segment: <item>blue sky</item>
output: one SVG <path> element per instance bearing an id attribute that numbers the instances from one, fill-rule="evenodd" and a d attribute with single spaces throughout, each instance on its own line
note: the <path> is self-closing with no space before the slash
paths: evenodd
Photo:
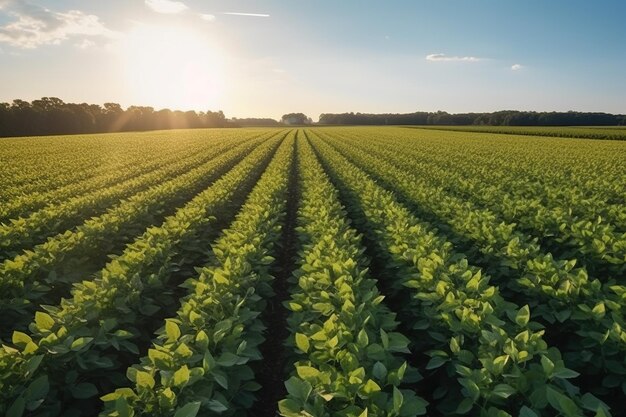
<path id="1" fill-rule="evenodd" d="M 503 109 L 550 111 L 578 110 L 626 113 L 626 1 L 505 0 L 325 1 L 293 1 L 110 0 L 106 1 L 87 0 L 0 0 L 0 101 L 56 96 L 64 100 L 95 103 L 114 102 L 177 109 L 222 110 L 230 117 L 279 117 L 285 112 L 302 111 L 315 119 L 323 112 L 493 111 Z"/>

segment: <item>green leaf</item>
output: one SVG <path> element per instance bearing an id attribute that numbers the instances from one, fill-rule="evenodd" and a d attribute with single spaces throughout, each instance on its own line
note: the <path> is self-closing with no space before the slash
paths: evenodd
<path id="1" fill-rule="evenodd" d="M 177 409 L 174 415 L 174 417 L 194 417 L 198 414 L 200 407 L 201 403 L 197 401 L 196 402 L 192 402 L 187 404 L 182 407 Z"/>
<path id="2" fill-rule="evenodd" d="M 598 302 L 600 303 L 596 304 L 592 310 L 592 314 L 593 314 L 595 318 L 599 319 L 603 318 L 606 312 L 605 305 L 603 302 Z"/>
<path id="3" fill-rule="evenodd" d="M 285 386 L 287 391 L 290 395 L 304 403 L 306 402 L 312 392 L 312 387 L 310 383 L 306 381 L 300 379 L 296 377 L 291 377 L 285 382 Z"/>
<path id="4" fill-rule="evenodd" d="M 566 368 L 561 368 L 553 372 L 553 376 L 560 378 L 567 379 L 575 378 L 581 375 L 577 372 L 573 370 Z"/>
<path id="5" fill-rule="evenodd" d="M 198 333 L 195 340 L 197 345 L 201 348 L 203 349 L 207 349 L 209 344 L 209 339 L 207 333 L 203 330 L 202 330 L 198 332 Z"/>
<path id="6" fill-rule="evenodd" d="M 43 357 L 43 355 L 38 355 L 29 359 L 26 366 L 26 376 L 29 376 L 34 374 L 34 373 L 38 368 L 42 361 Z"/>
<path id="7" fill-rule="evenodd" d="M 400 408 L 402 407 L 403 401 L 403 395 L 401 391 L 396 387 L 394 385 L 393 390 L 393 409 L 396 413 L 399 412 Z"/>
<path id="8" fill-rule="evenodd" d="M 208 409 L 217 413 L 221 413 L 228 410 L 228 407 L 220 402 L 216 400 L 210 400 L 207 405 Z"/>
<path id="9" fill-rule="evenodd" d="M 187 365 L 184 365 L 174 373 L 173 382 L 174 382 L 174 386 L 178 387 L 182 387 L 188 383 L 190 379 L 190 373 L 188 368 Z"/>
<path id="10" fill-rule="evenodd" d="M 290 399 L 284 399 L 279 401 L 278 405 L 279 411 L 282 416 L 289 417 L 299 417 L 301 408 L 300 404 L 294 400 Z"/>
<path id="11" fill-rule="evenodd" d="M 329 339 L 328 341 L 328 345 L 332 348 L 336 347 L 339 341 L 338 337 L 336 335 Z"/>
<path id="12" fill-rule="evenodd" d="M 230 352 L 225 352 L 217 359 L 217 363 L 221 366 L 226 367 L 230 367 L 234 365 L 238 362 L 240 358 L 236 355 Z"/>
<path id="13" fill-rule="evenodd" d="M 153 377 L 150 373 L 142 371 L 137 371 L 136 374 L 136 382 L 139 387 L 146 387 L 152 389 L 155 385 L 155 381 Z"/>
<path id="14" fill-rule="evenodd" d="M 295 312 L 302 311 L 303 307 L 299 304 L 294 302 L 289 302 L 288 305 L 289 309 Z"/>
<path id="15" fill-rule="evenodd" d="M 464 398 L 459 404 L 456 410 L 457 415 L 458 414 L 465 414 L 467 413 L 473 408 L 474 402 L 471 398 Z"/>
<path id="16" fill-rule="evenodd" d="M 379 392 L 381 389 L 379 385 L 374 381 L 372 379 L 368 379 L 368 381 L 363 385 L 362 390 L 365 394 L 370 394 L 375 392 Z"/>
<path id="17" fill-rule="evenodd" d="M 500 397 L 505 399 L 507 398 L 516 392 L 515 388 L 507 384 L 498 384 L 493 388 L 492 393 L 492 394 Z"/>
<path id="18" fill-rule="evenodd" d="M 316 369 L 310 366 L 296 366 L 296 371 L 299 377 L 304 379 L 317 377 L 318 376 L 320 372 Z"/>
<path id="19" fill-rule="evenodd" d="M 48 314 L 44 312 L 39 311 L 35 313 L 35 322 L 37 326 L 40 330 L 47 330 L 51 329 L 54 325 L 55 322 L 52 317 Z"/>
<path id="20" fill-rule="evenodd" d="M 25 402 L 24 398 L 20 396 L 16 399 L 8 410 L 6 416 L 7 417 L 22 417 L 23 414 L 25 409 Z"/>
<path id="21" fill-rule="evenodd" d="M 599 408 L 596 413 L 594 417 L 610 417 L 610 414 L 607 413 L 604 408 Z"/>
<path id="22" fill-rule="evenodd" d="M 457 353 L 460 351 L 460 346 L 458 341 L 456 337 L 452 337 L 450 341 L 450 348 L 451 352 L 456 354 Z"/>
<path id="23" fill-rule="evenodd" d="M 12 336 L 12 340 L 13 344 L 18 345 L 16 346 L 22 347 L 32 342 L 32 340 L 30 336 L 22 332 L 18 331 L 14 331 Z"/>
<path id="24" fill-rule="evenodd" d="M 130 417 L 134 415 L 134 411 L 133 409 L 128 402 L 128 400 L 124 397 L 119 397 L 115 402 L 115 411 L 117 412 L 117 416 L 122 417 Z"/>
<path id="25" fill-rule="evenodd" d="M 558 411 L 561 411 L 560 399 L 565 396 L 559 392 L 555 389 L 550 386 L 546 386 L 546 397 L 548 401 L 553 408 Z"/>
<path id="26" fill-rule="evenodd" d="M 552 374 L 555 367 L 554 363 L 546 356 L 542 354 L 541 359 L 541 364 L 545 374 L 549 377 L 552 377 Z"/>
<path id="27" fill-rule="evenodd" d="M 207 350 L 204 355 L 203 360 L 203 365 L 202 365 L 205 371 L 208 371 L 212 369 L 216 366 L 216 362 L 214 358 L 210 352 L 210 350 Z"/>
<path id="28" fill-rule="evenodd" d="M 562 410 L 566 416 L 571 417 L 577 417 L 581 415 L 581 411 L 576 404 L 572 399 L 564 395 L 559 400 L 559 404 Z"/>
<path id="29" fill-rule="evenodd" d="M 501 373 L 504 368 L 508 362 L 510 357 L 509 355 L 502 355 L 494 359 L 493 363 L 495 368 L 498 373 Z"/>
<path id="30" fill-rule="evenodd" d="M 377 361 L 374 365 L 372 371 L 373 376 L 382 381 L 383 380 L 385 379 L 388 373 L 388 371 L 384 364 L 379 361 Z"/>
<path id="31" fill-rule="evenodd" d="M 359 347 L 364 348 L 369 344 L 369 339 L 367 333 L 365 329 L 361 329 L 358 334 L 357 337 L 357 344 Z"/>
<path id="32" fill-rule="evenodd" d="M 526 406 L 522 406 L 522 407 L 520 410 L 519 417 L 538 417 L 540 416 L 531 409 Z"/>
<path id="33" fill-rule="evenodd" d="M 218 371 L 214 371 L 213 370 L 212 375 L 214 379 L 219 385 L 225 389 L 228 389 L 228 381 L 225 375 L 222 373 Z"/>
<path id="34" fill-rule="evenodd" d="M 78 399 L 85 399 L 90 398 L 97 395 L 98 391 L 95 385 L 91 383 L 80 383 L 70 389 L 74 397 Z"/>
<path id="35" fill-rule="evenodd" d="M 530 310 L 528 305 L 526 305 L 521 308 L 520 309 L 517 314 L 515 320 L 518 325 L 522 327 L 526 326 L 528 323 L 530 319 Z"/>
<path id="36" fill-rule="evenodd" d="M 296 333 L 295 337 L 296 345 L 303 353 L 308 353 L 310 346 L 309 340 L 307 336 L 303 334 L 299 333 Z"/>
<path id="37" fill-rule="evenodd" d="M 195 326 L 196 326 L 200 327 L 204 325 L 204 321 L 201 315 L 198 313 L 192 310 L 189 315 L 189 321 Z"/>
<path id="38" fill-rule="evenodd" d="M 169 367 L 171 360 L 170 356 L 166 353 L 155 349 L 149 349 L 148 353 L 148 357 L 156 366 L 161 368 L 165 368 Z"/>
<path id="39" fill-rule="evenodd" d="M 164 390 L 158 394 L 158 399 L 159 405 L 163 408 L 170 409 L 174 407 L 176 402 L 176 394 L 169 387 Z"/>
<path id="40" fill-rule="evenodd" d="M 29 385 L 25 394 L 25 400 L 30 403 L 31 402 L 40 400 L 46 397 L 48 393 L 49 389 L 48 375 L 44 375 L 37 378 Z"/>
<path id="41" fill-rule="evenodd" d="M 77 339 L 75 339 L 70 348 L 73 351 L 77 351 L 81 349 L 86 345 L 90 343 L 93 339 L 92 337 L 82 337 Z"/>
<path id="42" fill-rule="evenodd" d="M 426 369 L 429 370 L 438 368 L 447 362 L 447 359 L 439 356 L 434 356 L 436 357 L 432 357 L 426 366 Z"/>
<path id="43" fill-rule="evenodd" d="M 582 404 L 584 408 L 590 411 L 596 411 L 600 408 L 604 407 L 605 405 L 603 402 L 592 394 L 588 393 L 585 393 L 582 397 Z"/>
<path id="44" fill-rule="evenodd" d="M 165 326 L 166 334 L 168 338 L 168 341 L 171 342 L 177 341 L 181 334 L 181 332 L 179 326 L 174 322 L 170 320 L 167 320 Z"/>

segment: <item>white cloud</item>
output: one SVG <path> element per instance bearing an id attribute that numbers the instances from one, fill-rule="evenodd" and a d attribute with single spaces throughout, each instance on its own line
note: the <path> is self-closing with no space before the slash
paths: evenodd
<path id="1" fill-rule="evenodd" d="M 232 12 L 224 12 L 220 14 L 227 15 L 239 16 L 256 17 L 270 17 L 270 15 L 268 14 L 252 13 Z"/>
<path id="2" fill-rule="evenodd" d="M 511 66 L 511 70 L 516 71 L 520 70 L 524 68 L 521 64 L 515 64 Z"/>
<path id="3" fill-rule="evenodd" d="M 210 22 L 212 22 L 216 20 L 216 16 L 212 14 L 200 14 L 200 18 L 203 20 Z"/>
<path id="4" fill-rule="evenodd" d="M 158 13 L 171 14 L 175 14 L 183 12 L 188 10 L 188 6 L 182 2 L 178 1 L 164 0 L 145 0 L 145 5 L 154 11 Z"/>
<path id="5" fill-rule="evenodd" d="M 442 53 L 435 54 L 430 54 L 426 56 L 426 61 L 447 62 L 476 62 L 484 59 L 476 57 L 470 56 L 449 56 Z"/>
<path id="6" fill-rule="evenodd" d="M 7 10 L 7 14 L 15 20 L 0 27 L 0 43 L 5 43 L 14 47 L 31 49 L 44 45 L 59 44 L 74 36 L 106 37 L 110 38 L 115 37 L 115 33 L 104 26 L 97 16 L 88 14 L 78 10 L 72 10 L 65 12 L 55 12 L 45 8 L 31 4 L 25 1 L 5 1 L 0 3 L 3 10 Z"/>
<path id="7" fill-rule="evenodd" d="M 77 43 L 75 43 L 75 45 L 77 48 L 85 50 L 95 46 L 97 44 L 91 40 L 87 39 L 83 39 L 83 40 Z"/>

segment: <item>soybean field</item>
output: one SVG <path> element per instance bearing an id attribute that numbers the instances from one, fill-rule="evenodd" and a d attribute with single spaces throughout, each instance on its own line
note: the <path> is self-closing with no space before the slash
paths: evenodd
<path id="1" fill-rule="evenodd" d="M 288 128 L 207 129 L 0 139 L 0 416 L 196 417 L 201 416 L 370 417 L 376 416 L 597 417 L 626 416 L 626 143 L 623 130 L 572 128 L 451 130 L 399 127 L 308 127 Z"/>

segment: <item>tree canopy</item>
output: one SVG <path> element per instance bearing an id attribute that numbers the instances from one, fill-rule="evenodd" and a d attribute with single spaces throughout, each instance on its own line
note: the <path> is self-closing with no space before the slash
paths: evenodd
<path id="1" fill-rule="evenodd" d="M 290 113 L 284 114 L 281 118 L 281 122 L 288 125 L 298 125 L 311 124 L 312 120 L 311 118 L 302 113 Z"/>
<path id="2" fill-rule="evenodd" d="M 168 109 L 156 110 L 151 107 L 131 106 L 124 110 L 118 103 L 106 103 L 102 106 L 84 103 L 78 104 L 65 102 L 58 98 L 52 97 L 45 97 L 30 103 L 26 101 L 17 99 L 10 103 L 0 103 L 0 136 L 25 136 L 63 134 L 153 130 L 158 129 L 212 127 L 226 127 L 230 125 L 222 111 L 208 111 L 204 112 L 186 111 L 173 111 Z"/>
<path id="3" fill-rule="evenodd" d="M 506 110 L 490 113 L 467 113 L 451 114 L 443 111 L 433 112 L 420 112 L 401 114 L 378 114 L 356 113 L 343 113 L 339 114 L 325 113 L 320 115 L 319 124 L 338 125 L 342 124 L 349 125 L 483 125 L 506 126 L 561 126 L 626 125 L 626 115 L 616 115 L 604 113 L 576 112 L 572 111 L 566 112 L 539 112 Z"/>

